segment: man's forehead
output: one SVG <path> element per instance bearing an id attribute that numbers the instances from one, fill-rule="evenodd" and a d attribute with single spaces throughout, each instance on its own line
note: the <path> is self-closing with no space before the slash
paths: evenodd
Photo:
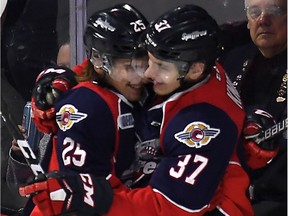
<path id="1" fill-rule="evenodd" d="M 246 1 L 249 7 L 249 5 L 271 5 L 286 6 L 287 4 L 287 0 L 246 0 Z"/>

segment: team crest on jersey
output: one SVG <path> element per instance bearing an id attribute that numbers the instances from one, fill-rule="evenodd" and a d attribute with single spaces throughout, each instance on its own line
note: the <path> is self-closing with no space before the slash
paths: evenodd
<path id="1" fill-rule="evenodd" d="M 210 126 L 202 122 L 193 122 L 186 126 L 184 130 L 180 132 L 175 134 L 174 137 L 179 141 L 183 143 L 189 147 L 201 148 L 203 146 L 207 145 L 211 140 L 211 139 L 216 137 L 220 132 L 220 130 L 215 128 L 210 128 Z"/>
<path id="2" fill-rule="evenodd" d="M 67 104 L 63 106 L 62 106 L 60 110 L 56 114 L 56 121 L 60 129 L 63 131 L 69 130 L 74 124 L 79 122 L 87 117 L 87 114 L 79 112 L 78 111 L 73 105 Z"/>

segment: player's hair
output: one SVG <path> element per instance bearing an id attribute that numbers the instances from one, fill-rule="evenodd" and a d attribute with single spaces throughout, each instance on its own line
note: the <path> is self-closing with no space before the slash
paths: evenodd
<path id="1" fill-rule="evenodd" d="M 210 69 L 215 63 L 215 61 L 219 54 L 219 28 L 217 22 L 201 7 L 194 5 L 183 5 L 167 12 L 158 18 L 148 26 L 145 38 L 145 43 L 148 51 L 161 60 L 180 61 L 188 63 L 189 66 L 195 62 L 204 62 L 207 70 L 210 71 Z M 187 72 L 189 69 L 187 66 Z"/>

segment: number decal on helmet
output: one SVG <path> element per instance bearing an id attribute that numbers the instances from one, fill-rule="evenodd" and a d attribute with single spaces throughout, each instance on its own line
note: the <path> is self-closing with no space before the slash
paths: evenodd
<path id="1" fill-rule="evenodd" d="M 155 24 L 155 28 L 159 33 L 164 30 L 167 29 L 171 28 L 171 27 L 167 21 L 168 20 L 163 20 L 160 22 Z"/>
<path id="2" fill-rule="evenodd" d="M 129 23 L 134 27 L 134 31 L 136 32 L 140 32 L 146 29 L 146 27 L 142 20 L 138 20 L 134 22 Z"/>

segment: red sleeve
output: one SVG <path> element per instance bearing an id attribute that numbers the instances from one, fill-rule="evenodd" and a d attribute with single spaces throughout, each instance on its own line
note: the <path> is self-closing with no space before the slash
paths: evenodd
<path id="1" fill-rule="evenodd" d="M 57 146 L 57 137 L 55 136 L 53 136 L 52 141 L 52 147 L 53 145 L 52 149 L 51 158 L 49 164 L 48 172 L 54 171 L 55 170 L 59 170 L 59 165 L 57 157 L 56 144 Z"/>
<path id="2" fill-rule="evenodd" d="M 170 215 L 193 216 L 201 216 L 213 206 L 215 209 L 215 205 L 211 205 L 208 210 L 208 208 L 202 209 L 201 211 L 197 212 L 186 211 L 185 209 L 175 205 L 167 199 L 161 194 L 153 190 L 152 186 L 148 186 L 144 188 L 134 189 L 127 192 L 122 190 L 114 191 L 113 203 L 109 211 L 105 216 L 121 215 L 130 216 L 166 216 Z"/>
<path id="3" fill-rule="evenodd" d="M 77 65 L 73 68 L 73 70 L 78 76 L 81 75 L 82 75 L 84 68 L 86 68 L 88 64 L 89 59 L 87 57 L 81 64 Z"/>
<path id="4" fill-rule="evenodd" d="M 237 161 L 231 160 L 226 170 L 224 175 L 223 180 L 220 185 L 220 194 L 219 192 L 220 197 L 218 197 L 219 201 L 217 208 L 224 212 L 228 215 L 239 216 L 252 216 L 254 215 L 251 203 L 245 191 L 247 191 L 249 184 L 249 178 L 247 174 Z"/>

